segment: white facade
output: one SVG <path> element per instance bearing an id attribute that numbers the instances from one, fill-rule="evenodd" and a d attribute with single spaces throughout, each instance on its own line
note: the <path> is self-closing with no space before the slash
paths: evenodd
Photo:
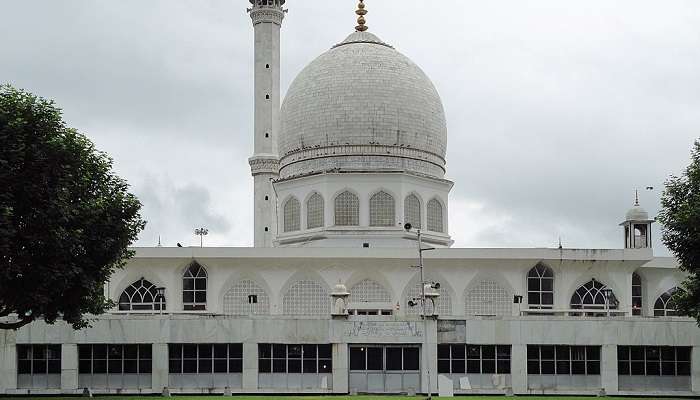
<path id="1" fill-rule="evenodd" d="M 51 326 L 37 321 L 16 331 L 0 332 L 0 394 L 78 394 L 87 389 L 97 393 L 415 393 L 498 394 L 579 394 L 700 396 L 700 333 L 694 320 L 678 315 L 667 300 L 685 278 L 673 258 L 655 258 L 651 246 L 652 218 L 637 204 L 627 214 L 621 229 L 622 249 L 450 249 L 448 198 L 453 183 L 445 178 L 446 125 L 440 99 L 428 77 L 413 63 L 364 28 L 364 8 L 359 7 L 359 30 L 311 63 L 293 83 L 280 110 L 279 87 L 279 36 L 284 13 L 284 0 L 252 0 L 250 12 L 255 32 L 255 148 L 250 163 L 254 179 L 255 213 L 255 248 L 138 248 L 126 267 L 112 275 L 104 293 L 118 304 L 111 312 L 95 318 L 92 327 L 78 332 L 60 321 Z M 416 228 L 420 229 L 424 249 L 424 279 L 415 267 L 418 257 Z M 421 309 L 426 284 L 431 301 Z M 414 226 L 410 233 L 403 229 L 405 222 Z"/>

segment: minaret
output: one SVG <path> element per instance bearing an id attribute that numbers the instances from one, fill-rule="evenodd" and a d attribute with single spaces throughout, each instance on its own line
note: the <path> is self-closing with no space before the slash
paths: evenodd
<path id="1" fill-rule="evenodd" d="M 278 177 L 279 169 L 278 145 L 280 100 L 280 31 L 285 11 L 282 7 L 286 0 L 249 0 L 252 6 L 248 9 L 254 28 L 254 154 L 249 160 L 254 181 L 254 247 L 271 247 L 277 232 L 276 199 L 271 182 Z"/>

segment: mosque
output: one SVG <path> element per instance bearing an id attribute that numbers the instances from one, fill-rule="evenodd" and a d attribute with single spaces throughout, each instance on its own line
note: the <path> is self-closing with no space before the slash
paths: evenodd
<path id="1" fill-rule="evenodd" d="M 677 314 L 667 302 L 684 278 L 675 259 L 654 257 L 651 242 L 653 220 L 637 202 L 620 223 L 620 249 L 531 248 L 491 249 L 451 248 L 448 195 L 454 183 L 446 178 L 447 125 L 440 96 L 424 71 L 393 47 L 367 30 L 365 3 L 360 0 L 356 30 L 318 57 L 299 73 L 281 102 L 280 89 L 280 31 L 285 15 L 285 0 L 250 0 L 249 12 L 254 30 L 254 152 L 249 161 L 254 182 L 254 248 L 135 248 L 135 257 L 106 284 L 105 294 L 119 304 L 109 313 L 96 317 L 91 328 L 75 331 L 67 324 L 35 322 L 16 331 L 0 332 L 0 394 L 176 393 L 301 393 L 334 394 L 361 393 L 508 394 L 700 396 L 700 332 L 694 320 Z"/>

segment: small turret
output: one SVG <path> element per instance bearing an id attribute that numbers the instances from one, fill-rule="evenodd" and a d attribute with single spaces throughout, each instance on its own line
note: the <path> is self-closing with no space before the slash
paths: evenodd
<path id="1" fill-rule="evenodd" d="M 635 202 L 633 207 L 626 213 L 625 219 L 626 220 L 619 225 L 624 227 L 625 241 L 625 249 L 635 249 L 650 248 L 652 247 L 651 236 L 651 224 L 655 221 L 649 218 L 648 212 L 640 206 L 638 192 L 635 194 Z"/>

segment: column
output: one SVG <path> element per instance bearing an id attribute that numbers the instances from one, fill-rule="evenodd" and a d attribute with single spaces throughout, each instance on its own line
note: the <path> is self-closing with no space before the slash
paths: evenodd
<path id="1" fill-rule="evenodd" d="M 700 346 L 693 346 L 691 352 L 691 390 L 696 394 L 700 393 Z"/>
<path id="2" fill-rule="evenodd" d="M 169 386 L 169 364 L 168 347 L 167 343 L 154 343 L 152 346 L 152 389 L 154 393 L 161 393 L 163 389 Z"/>
<path id="3" fill-rule="evenodd" d="M 421 348 L 421 392 L 428 393 L 428 380 L 429 380 L 432 393 L 437 393 L 438 382 L 437 363 L 437 321 L 433 319 L 425 319 L 425 326 L 426 330 L 424 333 L 424 339 Z M 418 322 L 422 324 L 424 322 Z"/>
<path id="4" fill-rule="evenodd" d="M 258 343 L 243 342 L 243 364 L 242 383 L 242 387 L 245 392 L 256 392 L 258 389 Z"/>
<path id="5" fill-rule="evenodd" d="M 345 343 L 334 343 L 332 346 L 332 354 L 333 358 L 332 365 L 333 369 L 332 376 L 332 389 L 333 393 L 341 394 L 345 394 L 349 392 L 349 363 L 348 356 L 349 358 L 348 345 Z"/>
<path id="6" fill-rule="evenodd" d="M 601 345 L 601 385 L 607 395 L 618 395 L 618 377 L 617 354 L 617 345 Z"/>
<path id="7" fill-rule="evenodd" d="M 16 336 L 15 331 L 5 331 L 0 333 L 0 394 L 7 393 L 17 389 L 17 367 Z"/>
<path id="8" fill-rule="evenodd" d="M 511 348 L 511 375 L 512 389 L 514 394 L 526 394 L 528 385 L 527 376 L 527 345 L 521 344 L 513 344 Z"/>
<path id="9" fill-rule="evenodd" d="M 61 344 L 61 393 L 68 394 L 74 393 L 79 388 L 78 375 L 78 350 L 76 344 Z"/>

